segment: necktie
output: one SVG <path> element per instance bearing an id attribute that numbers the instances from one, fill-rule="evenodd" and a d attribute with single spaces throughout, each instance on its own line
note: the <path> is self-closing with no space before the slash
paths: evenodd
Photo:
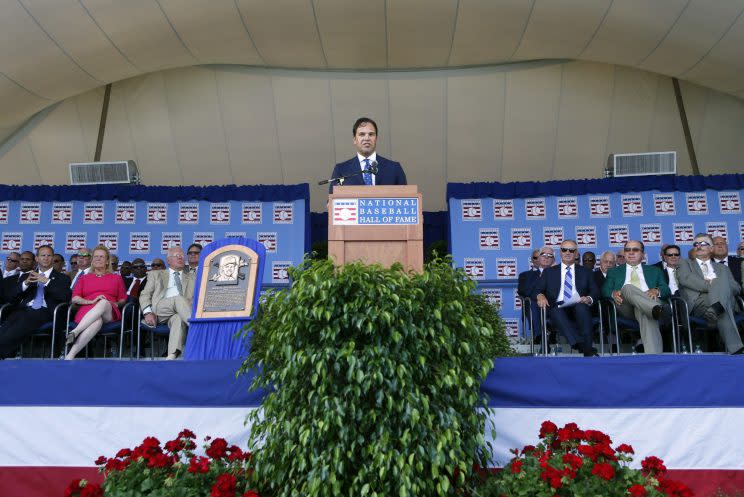
<path id="1" fill-rule="evenodd" d="M 180 272 L 176 271 L 175 273 L 174 271 L 174 279 L 176 287 L 178 291 L 179 295 L 183 295 L 182 284 L 180 276 Z"/>
<path id="2" fill-rule="evenodd" d="M 633 266 L 632 268 L 630 281 L 632 285 L 640 289 L 641 285 L 639 276 L 637 272 L 638 266 Z"/>
<path id="3" fill-rule="evenodd" d="M 139 289 L 141 285 L 141 280 L 137 279 L 136 278 L 133 284 L 129 293 L 130 296 L 134 298 L 138 297 Z"/>
<path id="4" fill-rule="evenodd" d="M 706 279 L 709 275 L 710 271 L 710 269 L 708 265 L 708 261 L 703 261 L 701 265 L 703 274 Z"/>
<path id="5" fill-rule="evenodd" d="M 44 287 L 41 283 L 37 283 L 37 287 L 35 296 L 32 302 L 31 307 L 34 309 L 39 309 L 43 307 L 44 303 Z"/>
<path id="6" fill-rule="evenodd" d="M 568 301 L 571 297 L 573 292 L 572 277 L 571 268 L 567 267 L 565 275 L 564 284 L 563 295 L 564 301 Z"/>
<path id="7" fill-rule="evenodd" d="M 369 173 L 363 173 L 364 183 L 364 184 L 368 186 L 372 186 L 372 175 Z M 364 163 L 365 165 L 364 169 L 368 169 L 370 167 L 370 163 L 369 159 L 364 159 Z"/>

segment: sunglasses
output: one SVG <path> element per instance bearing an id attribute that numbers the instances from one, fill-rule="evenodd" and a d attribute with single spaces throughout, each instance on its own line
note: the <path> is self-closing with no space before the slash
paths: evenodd
<path id="1" fill-rule="evenodd" d="M 541 253 L 540 255 L 541 257 L 554 258 L 554 255 L 550 253 Z"/>
<path id="2" fill-rule="evenodd" d="M 624 249 L 627 252 L 641 252 L 641 248 L 639 247 L 629 247 Z"/>
<path id="3" fill-rule="evenodd" d="M 694 242 L 693 245 L 695 247 L 706 247 L 711 245 L 711 244 L 705 241 L 702 241 L 698 242 Z"/>
<path id="4" fill-rule="evenodd" d="M 665 256 L 670 257 L 678 257 L 682 254 L 678 253 L 666 253 Z"/>
<path id="5" fill-rule="evenodd" d="M 152 262 L 151 267 L 164 267 L 164 264 L 160 263 L 153 263 Z"/>
<path id="6" fill-rule="evenodd" d="M 532 256 L 532 260 L 534 260 L 538 259 L 538 256 Z"/>
<path id="7" fill-rule="evenodd" d="M 136 265 L 132 265 L 131 268 L 134 269 L 145 269 L 146 267 L 146 265 L 142 264 L 138 264 Z"/>
<path id="8" fill-rule="evenodd" d="M 571 248 L 561 247 L 560 250 L 565 253 L 567 252 L 570 253 L 574 253 L 578 250 L 575 248 Z"/>
<path id="9" fill-rule="evenodd" d="M 7 262 L 17 263 L 21 262 L 17 259 L 14 259 L 6 258 Z"/>

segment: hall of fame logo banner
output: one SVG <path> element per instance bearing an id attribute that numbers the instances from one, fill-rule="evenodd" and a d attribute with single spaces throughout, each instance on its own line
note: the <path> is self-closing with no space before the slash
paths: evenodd
<path id="1" fill-rule="evenodd" d="M 199 203 L 179 203 L 178 216 L 179 224 L 199 224 Z"/>
<path id="2" fill-rule="evenodd" d="M 41 215 L 41 203 L 29 203 L 25 202 L 21 203 L 20 210 L 20 218 L 19 220 L 20 224 L 39 224 Z"/>
<path id="3" fill-rule="evenodd" d="M 83 224 L 103 224 L 104 220 L 104 203 L 85 203 L 83 207 Z"/>
<path id="4" fill-rule="evenodd" d="M 66 234 L 65 249 L 66 253 L 74 253 L 87 246 L 87 232 L 69 232 Z"/>
<path id="5" fill-rule="evenodd" d="M 576 240 L 578 247 L 583 248 L 595 248 L 597 245 L 597 241 L 596 226 L 575 226 L 575 234 Z"/>
<path id="6" fill-rule="evenodd" d="M 192 243 L 196 243 L 202 245 L 202 247 L 206 246 L 207 244 L 212 243 L 215 239 L 214 232 L 204 232 L 200 231 L 193 234 Z"/>
<path id="7" fill-rule="evenodd" d="M 41 246 L 48 245 L 54 248 L 55 244 L 55 232 L 35 232 L 34 235 L 33 249 L 36 250 Z"/>
<path id="8" fill-rule="evenodd" d="M 0 224 L 6 224 L 8 223 L 9 211 L 9 203 L 5 202 L 1 202 L 3 203 L 0 203 Z"/>
<path id="9" fill-rule="evenodd" d="M 119 232 L 98 232 L 98 244 L 107 247 L 111 251 L 116 252 L 119 248 Z"/>
<path id="10" fill-rule="evenodd" d="M 531 249 L 532 243 L 532 233 L 531 228 L 511 228 L 512 249 L 520 249 L 522 250 Z"/>
<path id="11" fill-rule="evenodd" d="M 629 238 L 629 225 L 609 225 L 608 228 L 608 238 L 610 246 L 624 246 L 625 242 L 627 242 Z"/>
<path id="12" fill-rule="evenodd" d="M 262 202 L 247 202 L 242 204 L 242 214 L 241 216 L 243 224 L 262 224 Z"/>
<path id="13" fill-rule="evenodd" d="M 687 215 L 708 215 L 709 212 L 707 194 L 704 192 L 692 192 L 686 193 Z"/>
<path id="14" fill-rule="evenodd" d="M 496 306 L 501 307 L 503 298 L 502 288 L 484 288 L 481 290 L 481 294 L 489 304 Z"/>
<path id="15" fill-rule="evenodd" d="M 480 228 L 479 231 L 479 246 L 480 250 L 496 250 L 500 249 L 500 230 L 497 228 Z"/>
<path id="16" fill-rule="evenodd" d="M 461 219 L 464 221 L 482 221 L 482 205 L 480 199 L 467 199 L 461 201 Z"/>
<path id="17" fill-rule="evenodd" d="M 694 239 L 694 225 L 691 223 L 674 223 L 673 226 L 674 240 L 675 244 L 691 244 Z"/>
<path id="18" fill-rule="evenodd" d="M 131 232 L 129 239 L 129 252 L 133 254 L 149 254 L 151 245 L 150 240 L 150 232 Z"/>
<path id="19" fill-rule="evenodd" d="M 167 224 L 168 218 L 167 204 L 163 203 L 147 203 L 147 224 Z"/>
<path id="20" fill-rule="evenodd" d="M 167 253 L 168 250 L 173 247 L 183 247 L 183 237 L 182 232 L 163 232 L 161 235 L 161 253 Z"/>
<path id="21" fill-rule="evenodd" d="M 407 198 L 379 198 L 333 199 L 333 213 L 332 224 L 337 225 L 415 225 L 419 223 L 419 199 L 415 197 Z"/>
<path id="22" fill-rule="evenodd" d="M 273 216 L 272 216 L 274 224 L 292 224 L 294 215 L 293 216 L 294 208 L 292 203 L 281 202 L 277 202 L 273 204 Z M 364 199 L 359 199 L 357 200 L 361 201 Z"/>
<path id="23" fill-rule="evenodd" d="M 741 206 L 740 193 L 735 191 L 733 192 L 718 192 L 720 214 L 741 214 Z"/>
<path id="24" fill-rule="evenodd" d="M 517 262 L 516 258 L 495 258 L 496 270 L 496 275 L 497 279 L 512 279 L 517 278 Z"/>
<path id="25" fill-rule="evenodd" d="M 211 203 L 210 206 L 210 224 L 230 224 L 231 220 L 231 208 L 230 203 Z"/>
<path id="26" fill-rule="evenodd" d="M 643 216 L 643 206 L 642 199 L 641 195 L 621 195 L 621 199 L 622 213 L 624 217 L 639 217 Z"/>
<path id="27" fill-rule="evenodd" d="M 56 203 L 56 202 L 52 204 L 52 215 L 51 220 L 52 224 L 71 224 L 73 215 L 73 203 Z"/>
<path id="28" fill-rule="evenodd" d="M 133 203 L 116 203 L 115 208 L 115 224 L 134 224 L 136 221 L 136 205 Z"/>
<path id="29" fill-rule="evenodd" d="M 1 250 L 4 252 L 20 251 L 22 247 L 23 236 L 23 232 L 3 232 L 2 237 Z"/>
<path id="30" fill-rule="evenodd" d="M 655 216 L 672 216 L 676 215 L 676 203 L 674 194 L 668 193 L 659 193 L 653 195 L 654 209 Z"/>
<path id="31" fill-rule="evenodd" d="M 744 240 L 744 221 L 739 221 L 739 240 Z"/>
<path id="32" fill-rule="evenodd" d="M 258 242 L 264 245 L 267 253 L 276 253 L 277 249 L 277 232 L 259 232 L 255 235 Z"/>
<path id="33" fill-rule="evenodd" d="M 510 337 L 517 337 L 519 334 L 518 318 L 506 318 L 502 320 L 504 321 L 506 335 Z"/>
<path id="34" fill-rule="evenodd" d="M 463 267 L 466 274 L 472 279 L 477 280 L 481 280 L 485 279 L 485 260 L 482 258 L 465 258 Z"/>
<path id="35" fill-rule="evenodd" d="M 557 197 L 556 200 L 557 206 L 558 218 L 563 219 L 573 219 L 578 218 L 578 197 L 574 196 L 568 196 L 564 197 Z"/>
<path id="36" fill-rule="evenodd" d="M 595 218 L 609 218 L 611 210 L 610 203 L 610 197 L 605 195 L 601 196 L 589 196 L 590 217 Z"/>
<path id="37" fill-rule="evenodd" d="M 525 209 L 526 219 L 531 220 L 542 220 L 546 219 L 546 198 L 529 198 L 525 200 Z"/>
<path id="38" fill-rule="evenodd" d="M 514 220 L 514 201 L 511 199 L 493 199 L 493 214 L 494 220 Z"/>
<path id="39" fill-rule="evenodd" d="M 722 237 L 728 241 L 728 226 L 726 222 L 705 222 L 706 229 L 706 233 L 713 238 L 716 237 Z"/>
<path id="40" fill-rule="evenodd" d="M 272 283 L 289 283 L 289 274 L 288 270 L 292 265 L 292 261 L 276 261 L 272 263 Z"/>
<path id="41" fill-rule="evenodd" d="M 519 295 L 515 292 L 513 296 L 514 297 L 513 308 L 514 310 L 518 311 L 522 309 L 522 301 Z"/>
<path id="42" fill-rule="evenodd" d="M 650 224 L 640 224 L 641 238 L 642 242 L 646 245 L 655 246 L 661 245 L 662 241 L 662 229 L 661 224 L 655 223 Z"/>
<path id="43" fill-rule="evenodd" d="M 562 242 L 564 238 L 564 228 L 561 226 L 547 226 L 543 228 L 543 245 L 551 247 L 558 247 Z"/>

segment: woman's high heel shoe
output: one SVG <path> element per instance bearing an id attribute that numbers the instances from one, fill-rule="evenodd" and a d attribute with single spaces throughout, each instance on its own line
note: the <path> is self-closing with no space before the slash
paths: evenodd
<path id="1" fill-rule="evenodd" d="M 66 339 L 66 345 L 69 346 L 73 344 L 76 341 L 77 337 L 76 333 L 74 332 L 69 332 Z"/>

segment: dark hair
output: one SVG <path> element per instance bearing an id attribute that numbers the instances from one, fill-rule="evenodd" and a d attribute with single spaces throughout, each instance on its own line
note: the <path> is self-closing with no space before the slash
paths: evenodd
<path id="1" fill-rule="evenodd" d="M 49 249 L 52 253 L 52 257 L 54 254 L 54 250 L 52 246 L 47 244 L 43 245 L 42 245 L 37 248 L 36 255 L 38 255 L 39 254 L 41 249 L 45 248 Z"/>
<path id="2" fill-rule="evenodd" d="M 681 255 L 681 249 L 678 245 L 674 244 L 670 244 L 665 247 L 663 252 L 665 256 L 667 255 L 666 252 L 670 249 L 676 249 Z"/>
<path id="3" fill-rule="evenodd" d="M 374 126 L 376 134 L 377 132 L 378 134 L 378 128 L 376 122 L 370 118 L 366 117 L 360 117 L 360 118 L 356 120 L 353 126 L 353 136 L 356 136 L 356 132 L 359 126 L 363 124 L 368 123 Z"/>
<path id="4" fill-rule="evenodd" d="M 24 250 L 26 251 L 21 252 L 20 256 L 23 256 L 25 254 L 29 254 L 33 257 L 31 258 L 35 258 L 36 254 L 34 254 L 34 252 L 28 250 Z"/>
<path id="5" fill-rule="evenodd" d="M 640 244 L 641 252 L 644 252 L 645 254 L 645 246 L 642 241 L 638 240 L 627 240 L 624 245 L 622 249 L 626 250 L 627 244 L 631 242 L 635 242 Z"/>
<path id="6" fill-rule="evenodd" d="M 200 251 L 203 250 L 203 246 L 201 244 L 197 243 L 191 243 L 193 244 L 189 245 L 186 252 L 190 251 L 191 249 L 195 247 L 199 249 Z"/>
<path id="7" fill-rule="evenodd" d="M 61 254 L 59 253 L 55 253 L 54 252 L 53 257 L 55 257 L 59 256 L 62 260 L 63 262 L 65 261 L 65 257 Z"/>

